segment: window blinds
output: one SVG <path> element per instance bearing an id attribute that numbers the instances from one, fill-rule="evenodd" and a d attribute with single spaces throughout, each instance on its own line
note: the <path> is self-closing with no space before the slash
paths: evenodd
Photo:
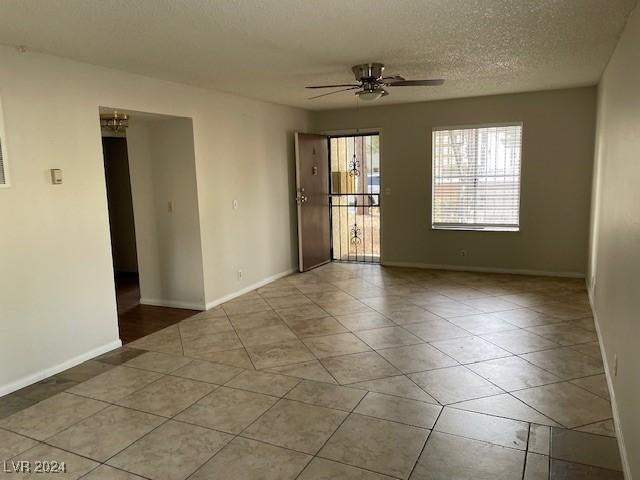
<path id="1" fill-rule="evenodd" d="M 433 131 L 432 218 L 432 227 L 438 229 L 519 230 L 519 214 L 522 124 L 506 125 L 468 128 L 438 129 Z"/>

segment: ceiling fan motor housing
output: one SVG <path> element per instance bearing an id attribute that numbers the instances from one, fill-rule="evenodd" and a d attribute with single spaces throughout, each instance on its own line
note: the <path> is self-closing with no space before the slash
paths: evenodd
<path id="1" fill-rule="evenodd" d="M 384 69 L 384 65 L 380 63 L 368 63 L 353 66 L 352 70 L 355 76 L 356 80 L 365 83 L 375 83 L 382 78 L 383 73 Z"/>

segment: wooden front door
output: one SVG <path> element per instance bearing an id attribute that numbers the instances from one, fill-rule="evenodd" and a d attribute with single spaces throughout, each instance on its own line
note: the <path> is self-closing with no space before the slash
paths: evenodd
<path id="1" fill-rule="evenodd" d="M 299 271 L 306 271 L 331 261 L 330 218 L 329 197 L 328 160 L 328 138 L 324 135 L 296 133 L 295 138 L 296 170 L 296 197 L 298 217 Z"/>

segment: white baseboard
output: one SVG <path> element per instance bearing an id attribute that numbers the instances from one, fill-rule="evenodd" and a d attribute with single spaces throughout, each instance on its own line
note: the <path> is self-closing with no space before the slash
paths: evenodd
<path id="1" fill-rule="evenodd" d="M 598 316 L 595 308 L 593 292 L 590 284 L 587 288 L 590 305 L 592 311 L 604 367 L 606 380 L 609 392 L 614 425 L 620 453 L 624 476 L 625 480 L 632 480 L 632 476 L 628 458 L 626 446 L 620 424 L 619 413 L 611 376 L 611 371 L 609 368 L 608 361 L 601 332 Z"/>
<path id="2" fill-rule="evenodd" d="M 414 268 L 461 271 L 473 272 L 500 273 L 526 275 L 559 277 L 576 278 L 585 278 L 585 274 L 578 272 L 566 272 L 544 271 L 524 269 L 493 268 L 489 267 L 469 266 L 452 265 L 430 264 L 410 262 L 383 261 L 383 266 L 407 267 Z"/>
<path id="3" fill-rule="evenodd" d="M 72 367 L 121 346 L 122 342 L 117 340 L 75 357 L 52 367 L 37 372 L 22 378 L 9 384 L 0 386 L 0 396 L 8 394 Z M 263 286 L 274 281 L 296 272 L 298 268 L 293 268 L 266 278 L 232 293 L 208 303 L 206 305 L 202 304 L 168 300 L 144 298 L 139 299 L 141 304 L 201 310 L 209 309 Z"/>
<path id="4" fill-rule="evenodd" d="M 77 365 L 121 346 L 122 344 L 121 340 L 116 340 L 95 349 L 89 351 L 65 361 L 52 367 L 47 368 L 8 384 L 0 386 L 0 397 L 4 395 L 8 394 L 39 381 L 68 369 Z"/>
<path id="5" fill-rule="evenodd" d="M 298 271 L 298 268 L 293 268 L 266 278 L 258 282 L 252 284 L 239 290 L 207 303 L 205 309 L 208 310 L 219 305 L 259 288 L 279 279 Z"/>
<path id="6" fill-rule="evenodd" d="M 197 310 L 204 310 L 205 308 L 204 303 L 186 302 L 174 300 L 159 299 L 140 297 L 140 304 L 146 305 L 168 307 L 173 308 L 177 308 Z"/>

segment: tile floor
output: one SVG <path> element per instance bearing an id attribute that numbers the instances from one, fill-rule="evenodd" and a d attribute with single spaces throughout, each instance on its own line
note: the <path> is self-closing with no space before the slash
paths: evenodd
<path id="1" fill-rule="evenodd" d="M 373 479 L 622 479 L 622 474 L 605 377 L 583 280 L 390 268 L 368 265 L 330 264 L 309 273 L 292 275 L 0 399 L 0 459 L 7 469 L 21 460 L 52 460 L 66 463 L 66 474 L 34 475 L 38 478 L 135 479 Z M 30 476 L 4 473 L 12 479 Z"/>

